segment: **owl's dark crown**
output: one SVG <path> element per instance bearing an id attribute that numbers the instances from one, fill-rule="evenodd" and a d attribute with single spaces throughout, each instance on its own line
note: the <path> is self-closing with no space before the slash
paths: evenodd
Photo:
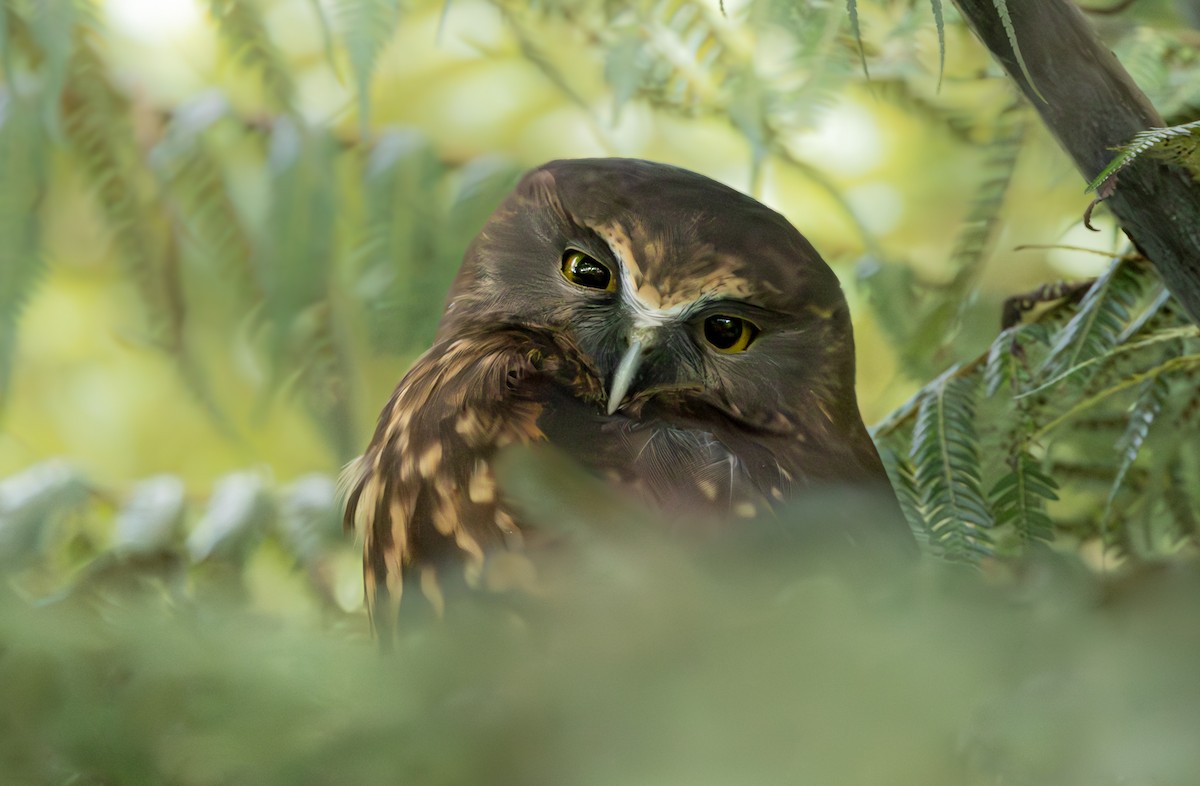
<path id="1" fill-rule="evenodd" d="M 651 395 L 655 390 L 689 391 L 729 415 L 759 422 L 778 416 L 800 416 L 803 409 L 821 409 L 828 420 L 859 420 L 854 394 L 853 345 L 848 314 L 837 278 L 806 239 L 782 215 L 730 187 L 681 168 L 639 160 L 614 158 L 552 161 L 528 173 L 493 215 L 469 249 L 451 295 L 438 340 L 491 323 L 563 332 L 581 349 L 611 395 L 610 413 L 618 409 L 626 396 Z M 586 261 L 574 281 L 566 267 L 573 252 Z M 737 342 L 738 325 L 745 325 L 753 340 Z"/>

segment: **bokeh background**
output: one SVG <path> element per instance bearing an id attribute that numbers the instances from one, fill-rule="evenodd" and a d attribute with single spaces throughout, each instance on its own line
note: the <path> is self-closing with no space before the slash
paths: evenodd
<path id="1" fill-rule="evenodd" d="M 868 423 L 878 421 L 951 361 L 983 349 L 998 330 L 1001 300 L 1049 281 L 1098 274 L 1119 242 L 1105 216 L 1096 218 L 1101 233 L 1088 233 L 1079 220 L 1089 200 L 1080 177 L 1031 116 L 1004 117 L 1015 101 L 1007 82 L 961 24 L 947 27 L 946 70 L 938 90 L 938 39 L 928 7 L 918 3 L 862 3 L 873 82 L 866 84 L 841 3 L 778 4 L 778 20 L 749 22 L 768 13 L 742 5 L 648 4 L 640 8 L 583 3 L 528 9 L 485 3 L 416 4 L 368 28 L 371 78 L 364 83 L 346 40 L 356 4 L 264 3 L 259 14 L 278 76 L 266 75 L 246 42 L 224 40 L 203 2 L 112 0 L 96 8 L 101 32 L 91 34 L 107 77 L 129 103 L 128 118 L 144 159 L 132 177 L 175 177 L 166 147 L 190 134 L 206 134 L 208 176 L 220 178 L 237 213 L 233 250 L 191 225 L 195 216 L 154 214 L 156 221 L 180 221 L 176 250 L 187 310 L 184 330 L 215 403 L 236 428 L 238 440 L 216 426 L 171 359 L 148 346 L 146 310 L 122 258 L 127 256 L 77 159 L 51 149 L 39 247 L 46 262 L 21 317 L 0 454 L 0 474 L 67 454 L 99 481 L 118 484 L 159 471 L 177 473 L 202 490 L 232 467 L 266 463 L 282 481 L 310 471 L 328 471 L 364 442 L 378 407 L 428 337 L 461 250 L 515 173 L 551 158 L 620 155 L 670 161 L 748 191 L 789 217 L 835 267 L 851 298 L 859 347 L 861 405 Z M 233 301 L 258 260 L 293 248 L 287 235 L 308 235 L 302 214 L 271 215 L 272 198 L 290 186 L 272 178 L 268 149 L 285 145 L 283 98 L 300 121 L 329 135 L 330 158 L 323 206 L 297 207 L 322 213 L 326 272 L 346 364 L 342 378 L 349 415 L 334 443 L 279 386 L 260 347 L 262 316 Z M 965 263 L 953 254 L 987 177 L 1013 177 L 975 258 L 962 318 L 975 333 L 957 343 L 949 322 L 919 368 L 906 368 L 859 281 L 876 266 L 905 267 L 929 283 L 948 283 Z M 372 209 L 387 209 L 397 225 L 432 211 L 441 218 L 473 196 L 460 221 L 439 233 L 440 249 L 396 248 L 391 271 L 356 263 L 370 242 Z M 386 288 L 410 290 L 420 313 L 394 321 L 393 333 L 367 345 L 368 300 Z M 377 166 L 406 167 L 429 188 L 395 185 L 392 205 L 365 204 L 374 151 Z M 1013 249 L 1034 244 L 1078 245 L 1102 252 Z M 764 80 L 761 96 L 739 88 L 737 80 Z M 997 153 L 997 145 L 1015 137 L 1020 145 Z M 681 74 L 665 70 L 675 57 Z"/>
<path id="2" fill-rule="evenodd" d="M 854 314 L 863 416 L 901 446 L 890 462 L 900 489 L 922 479 L 917 405 L 992 355 L 1019 357 L 1000 329 L 1004 300 L 1051 282 L 1103 276 L 1125 297 L 1103 353 L 1134 339 L 1195 359 L 1195 333 L 1146 275 L 1110 265 L 1126 244 L 1102 206 L 1085 229 L 1086 184 L 948 4 L 880 0 L 796 2 L 691 0 L 512 2 L 360 0 L 6 0 L 0 109 L 0 721 L 5 769 L 15 783 L 684 782 L 1191 784 L 1196 776 L 1195 581 L 1195 372 L 1150 390 L 1173 439 L 1126 433 L 1144 397 L 1118 397 L 1054 451 L 1040 431 L 1057 413 L 1026 423 L 1002 406 L 969 410 L 976 494 L 1011 476 L 1036 481 L 1028 506 L 991 519 L 965 522 L 959 544 L 914 524 L 934 553 L 983 568 L 932 561 L 910 571 L 811 547 L 798 571 L 791 551 L 758 542 L 678 545 L 635 513 L 575 492 L 581 480 L 533 461 L 522 494 L 544 526 L 567 528 L 580 543 L 573 586 L 558 587 L 545 607 L 467 598 L 445 627 L 408 633 L 397 660 L 379 661 L 368 640 L 356 543 L 341 535 L 335 476 L 366 442 L 380 406 L 430 337 L 466 244 L 522 170 L 557 157 L 638 156 L 691 168 L 750 193 L 790 218 L 840 275 Z M 1089 16 L 1170 124 L 1193 120 L 1200 101 L 1200 37 L 1194 3 L 1140 0 L 1119 13 Z M 1043 377 L 1051 378 L 1085 301 L 1043 325 Z M 1123 365 L 1059 400 L 1074 404 L 1144 371 Z M 844 499 L 793 514 L 798 526 Z M 610 523 L 592 534 L 579 509 Z"/>

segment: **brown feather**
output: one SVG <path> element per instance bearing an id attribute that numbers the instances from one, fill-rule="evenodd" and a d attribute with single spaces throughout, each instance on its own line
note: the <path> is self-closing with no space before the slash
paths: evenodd
<path id="1" fill-rule="evenodd" d="M 703 519 L 732 521 L 764 515 L 815 487 L 842 484 L 888 489 L 886 474 L 858 412 L 854 388 L 854 346 L 849 315 L 837 278 L 808 242 L 780 214 L 719 183 L 681 169 L 627 158 L 554 161 L 527 174 L 468 249 L 432 348 L 405 375 L 383 411 L 366 453 L 347 469 L 345 527 L 363 532 L 365 595 L 379 636 L 389 641 L 401 595 L 416 594 L 440 615 L 451 583 L 479 589 L 530 588 L 536 579 L 523 556 L 527 524 L 497 487 L 493 461 L 505 446 L 546 440 L 614 487 L 655 505 L 681 528 Z M 706 343 L 700 325 L 713 312 L 746 318 L 761 330 L 740 354 L 720 353 Z M 605 392 L 636 332 L 647 348 L 626 399 L 609 416 Z M 564 278 L 562 264 L 573 249 L 612 274 L 609 286 L 590 287 Z M 911 542 L 911 534 L 897 513 L 895 531 Z"/>

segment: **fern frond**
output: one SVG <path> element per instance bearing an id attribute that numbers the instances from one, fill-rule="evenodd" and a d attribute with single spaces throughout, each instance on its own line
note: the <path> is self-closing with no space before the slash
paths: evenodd
<path id="1" fill-rule="evenodd" d="M 851 31 L 853 37 L 857 48 L 863 73 L 866 78 L 870 79 L 869 67 L 868 67 L 856 0 L 847 0 L 847 7 Z"/>
<path id="2" fill-rule="evenodd" d="M 47 131 L 57 141 L 62 140 L 61 103 L 60 99 L 70 74 L 70 62 L 75 38 L 74 31 L 89 19 L 83 6 L 76 0 L 43 0 L 28 7 L 26 25 L 42 57 L 38 71 L 42 81 L 41 92 L 44 97 L 43 113 Z"/>
<path id="3" fill-rule="evenodd" d="M 1163 374 L 1146 380 L 1139 389 L 1129 414 L 1127 427 L 1116 445 L 1118 458 L 1117 469 L 1105 503 L 1102 519 L 1102 527 L 1107 529 L 1114 511 L 1114 504 L 1118 494 L 1123 488 L 1127 474 L 1137 458 L 1155 420 L 1164 407 L 1170 392 L 1170 379 Z"/>
<path id="4" fill-rule="evenodd" d="M 940 93 L 945 67 L 945 47 L 946 49 L 944 22 L 942 4 L 942 0 L 931 0 L 932 13 L 934 17 L 939 49 L 939 61 L 937 89 Z"/>
<path id="5" fill-rule="evenodd" d="M 439 208 L 443 168 L 427 140 L 416 131 L 391 131 L 380 137 L 369 154 L 364 181 L 366 220 L 363 236 L 354 253 L 358 280 L 356 289 L 365 314 L 371 345 L 377 350 L 400 354 L 415 350 L 431 337 L 430 322 L 438 316 L 430 307 L 441 302 L 432 293 L 431 269 L 438 265 L 437 237 L 444 218 Z"/>
<path id="6" fill-rule="evenodd" d="M 975 279 L 995 231 L 1015 171 L 1017 160 L 1023 145 L 1027 126 L 1022 105 L 1013 102 L 996 119 L 993 140 L 989 146 L 983 168 L 986 174 L 972 199 L 967 216 L 960 230 L 950 257 L 951 262 L 956 272 L 951 288 L 963 292 Z"/>
<path id="7" fill-rule="evenodd" d="M 332 279 L 337 201 L 335 197 L 335 143 L 326 130 L 302 127 L 286 117 L 275 124 L 270 144 L 271 204 L 258 259 L 260 273 L 266 288 L 265 314 L 270 323 L 272 375 L 266 394 L 272 393 L 286 377 L 340 460 L 348 460 L 354 453 L 350 362 L 344 349 L 345 339 L 333 306 Z"/>
<path id="8" fill-rule="evenodd" d="M 927 532 L 924 519 L 921 513 L 922 496 L 917 484 L 914 469 L 908 458 L 887 447 L 881 447 L 880 455 L 906 520 L 920 540 L 926 541 Z"/>
<path id="9" fill-rule="evenodd" d="M 1026 387 L 1017 394 L 1016 398 L 1020 399 L 1036 395 L 1047 391 L 1074 374 L 1090 370 L 1102 364 L 1110 364 L 1118 355 L 1131 355 L 1140 359 L 1148 348 L 1164 344 L 1174 344 L 1183 339 L 1200 337 L 1200 327 L 1188 325 L 1183 327 L 1167 328 L 1151 333 L 1141 340 L 1119 344 L 1105 354 L 1090 359 L 1068 369 L 1034 387 Z"/>
<path id="10" fill-rule="evenodd" d="M 19 317 L 43 270 L 40 239 L 40 210 L 42 197 L 47 186 L 45 138 L 33 102 L 12 92 L 0 93 L 0 197 L 0 411 L 2 411 L 11 382 L 11 370 L 16 348 Z"/>
<path id="11" fill-rule="evenodd" d="M 1188 471 L 1181 457 L 1177 457 L 1166 469 L 1166 487 L 1164 491 L 1164 501 L 1175 525 L 1181 534 L 1195 538 L 1200 536 L 1200 496 L 1193 478 L 1188 478 Z"/>
<path id="12" fill-rule="evenodd" d="M 913 464 L 916 484 L 922 493 L 921 513 L 925 521 L 931 546 L 948 559 L 974 561 L 991 552 L 991 529 L 995 522 L 981 489 L 978 437 L 975 426 L 975 403 L 979 387 L 979 375 L 955 376 L 952 372 L 929 388 L 921 403 L 913 433 L 909 457 Z"/>
<path id="13" fill-rule="evenodd" d="M 1024 58 L 1017 38 L 1008 7 L 1007 0 L 993 0 L 994 6 L 1004 28 L 1015 59 L 1026 82 L 1037 97 L 1045 103 L 1046 100 L 1032 77 Z"/>
<path id="14" fill-rule="evenodd" d="M 369 134 L 370 84 L 378 58 L 392 37 L 399 22 L 401 10 L 399 0 L 344 0 L 337 5 L 337 17 L 342 29 L 342 36 L 355 81 L 359 107 L 359 118 L 360 130 L 364 138 Z"/>
<path id="15" fill-rule="evenodd" d="M 233 56 L 248 68 L 258 70 L 266 93 L 276 108 L 290 113 L 294 111 L 296 90 L 291 71 L 271 40 L 260 12 L 255 3 L 247 0 L 209 0 L 209 11 L 217 25 L 218 34 Z"/>
<path id="16" fill-rule="evenodd" d="M 261 300 L 262 288 L 253 268 L 253 245 L 240 212 L 234 203 L 220 162 L 204 139 L 209 130 L 227 116 L 229 107 L 222 95 L 209 93 L 181 107 L 174 114 L 162 140 L 151 150 L 148 160 L 159 181 L 164 199 L 174 206 L 173 214 L 179 216 L 185 234 L 231 285 L 228 290 L 236 295 L 248 293 L 253 301 Z"/>
<path id="17" fill-rule="evenodd" d="M 334 146 L 327 133 L 301 126 L 286 117 L 276 123 L 271 137 L 268 166 L 270 173 L 270 208 L 257 257 L 260 274 L 266 288 L 266 315 L 273 328 L 273 359 L 277 362 L 287 358 L 295 346 L 291 335 L 297 321 L 306 310 L 324 301 L 328 291 L 331 260 L 333 255 L 333 231 L 337 205 L 334 195 L 333 160 Z"/>
<path id="18" fill-rule="evenodd" d="M 125 271 L 137 287 L 148 316 L 150 343 L 173 352 L 180 348 L 184 310 L 183 298 L 178 279 L 177 260 L 162 215 L 146 192 L 143 177 L 145 170 L 135 143 L 128 102 L 109 81 L 106 66 L 87 33 L 77 32 L 63 104 L 63 118 L 67 139 L 76 158 L 89 177 L 97 201 L 121 250 Z"/>
<path id="19" fill-rule="evenodd" d="M 347 341 L 329 301 L 310 306 L 293 323 L 292 332 L 299 395 L 339 463 L 343 464 L 353 458 L 361 450 L 356 441 L 354 413 L 352 405 L 353 395 L 351 365 L 345 346 Z"/>
<path id="20" fill-rule="evenodd" d="M 1047 542 L 1054 539 L 1054 525 L 1045 509 L 1045 501 L 1058 499 L 1056 482 L 1042 471 L 1038 461 L 1024 449 L 1010 459 L 1010 472 L 999 479 L 988 494 L 995 513 L 996 526 L 1012 524 L 1023 544 L 1038 541 Z"/>
<path id="21" fill-rule="evenodd" d="M 1024 379 L 1028 374 L 1023 351 L 1017 341 L 1019 328 L 1015 327 L 1003 330 L 989 347 L 984 368 L 984 387 L 985 397 L 992 398 L 1004 384 L 1008 384 L 1015 390 L 1022 388 Z"/>
<path id="22" fill-rule="evenodd" d="M 1135 263 L 1119 259 L 1093 285 L 1083 299 L 1077 312 L 1062 330 L 1038 371 L 1039 380 L 1044 380 L 1072 375 L 1089 368 L 1083 364 L 1105 355 L 1115 347 L 1130 319 L 1130 313 L 1143 289 L 1144 279 Z M 1086 379 L 1088 375 L 1084 374 L 1079 378 Z"/>
<path id="23" fill-rule="evenodd" d="M 1088 186 L 1087 191 L 1096 191 L 1103 184 L 1143 155 L 1151 154 L 1188 168 L 1194 178 L 1200 179 L 1200 120 L 1179 125 L 1161 128 L 1154 128 L 1138 132 L 1130 142 L 1119 148 L 1119 152 Z"/>
<path id="24" fill-rule="evenodd" d="M 1171 358 L 1149 369 L 1126 376 L 1076 402 L 1048 422 L 1039 427 L 1032 440 L 1039 440 L 1050 432 L 1109 399 L 1113 396 L 1161 376 L 1170 375 L 1200 367 L 1200 352 Z"/>
<path id="25" fill-rule="evenodd" d="M 1174 321 L 1170 306 L 1173 297 L 1160 279 L 1148 294 L 1148 303 L 1135 318 L 1130 321 L 1117 340 L 1117 345 L 1123 345 L 1143 333 L 1151 333 L 1158 332 L 1157 328 L 1170 329 Z"/>

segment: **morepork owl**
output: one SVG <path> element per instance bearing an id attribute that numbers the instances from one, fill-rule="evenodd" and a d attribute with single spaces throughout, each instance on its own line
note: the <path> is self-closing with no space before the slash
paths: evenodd
<path id="1" fill-rule="evenodd" d="M 493 460 L 504 446 L 546 440 L 606 481 L 680 519 L 706 513 L 731 521 L 758 516 L 814 487 L 833 485 L 887 486 L 887 477 L 857 409 L 852 326 L 838 280 L 811 245 L 781 215 L 731 188 L 686 170 L 635 159 L 556 160 L 528 173 L 468 248 L 433 345 L 404 377 L 383 410 L 367 452 L 347 469 L 346 526 L 364 532 L 365 593 L 378 631 L 389 637 L 401 594 L 442 607 L 441 578 L 479 585 L 490 556 L 522 548 L 529 533 L 520 515 L 496 487 Z"/>

